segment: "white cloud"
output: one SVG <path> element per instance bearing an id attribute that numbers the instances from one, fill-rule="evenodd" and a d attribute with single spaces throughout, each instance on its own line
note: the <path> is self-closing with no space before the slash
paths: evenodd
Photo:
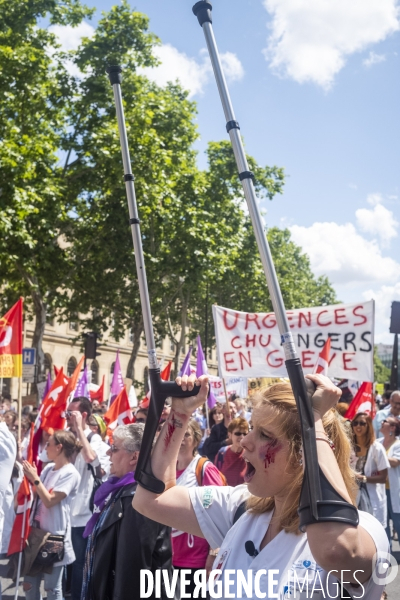
<path id="1" fill-rule="evenodd" d="M 88 23 L 84 21 L 75 27 L 69 26 L 53 25 L 49 27 L 49 31 L 56 35 L 57 38 L 62 50 L 66 52 L 77 49 L 81 43 L 83 37 L 89 38 L 93 36 L 95 29 Z M 68 60 L 64 63 L 70 75 L 76 77 L 80 77 L 82 74 L 80 70 L 72 60 Z"/>
<path id="2" fill-rule="evenodd" d="M 376 204 L 372 210 L 366 209 L 360 209 L 355 212 L 358 228 L 363 232 L 379 236 L 383 246 L 386 246 L 391 239 L 397 236 L 397 229 L 399 224 L 394 217 L 393 213 L 386 208 L 381 204 Z"/>
<path id="3" fill-rule="evenodd" d="M 263 4 L 272 17 L 272 21 L 270 25 L 271 33 L 264 53 L 272 69 L 281 75 L 289 77 L 300 83 L 311 81 L 327 90 L 331 87 L 335 76 L 344 66 L 348 55 L 364 50 L 373 44 L 383 40 L 392 33 L 399 30 L 399 12 L 397 0 L 309 0 L 263 0 Z"/>
<path id="4" fill-rule="evenodd" d="M 77 50 L 83 37 L 91 38 L 94 33 L 94 28 L 87 22 L 83 21 L 78 26 L 74 27 L 67 25 L 68 26 L 54 25 L 49 27 L 49 31 L 56 35 L 64 51 Z"/>
<path id="5" fill-rule="evenodd" d="M 375 52 L 371 51 L 370 52 L 368 58 L 363 61 L 363 65 L 368 68 L 376 64 L 378 64 L 385 61 L 386 60 L 386 56 L 381 54 L 376 54 Z"/>
<path id="6" fill-rule="evenodd" d="M 161 86 L 165 86 L 168 82 L 179 80 L 182 86 L 189 91 L 189 96 L 191 97 L 197 94 L 202 94 L 212 75 L 212 69 L 209 57 L 206 50 L 201 51 L 199 60 L 188 56 L 184 53 L 180 52 L 170 44 L 164 44 L 154 48 L 153 54 L 160 60 L 161 64 L 154 68 L 143 68 L 138 71 L 148 76 L 147 77 Z M 240 61 L 232 52 L 227 52 L 220 55 L 225 74 L 228 80 L 235 81 L 242 79 L 244 71 Z"/>
<path id="7" fill-rule="evenodd" d="M 376 204 L 381 204 L 383 201 L 382 195 L 379 193 L 372 193 L 367 196 L 367 203 L 373 206 L 378 205 Z"/>
<path id="8" fill-rule="evenodd" d="M 375 318 L 377 335 L 375 337 L 375 343 L 382 343 L 393 344 L 393 334 L 389 334 L 390 321 L 391 305 L 393 301 L 400 301 L 400 282 L 393 285 L 384 285 L 377 289 L 370 289 L 364 292 L 363 296 L 365 300 L 374 299 L 375 301 Z"/>
<path id="9" fill-rule="evenodd" d="M 400 278 L 400 264 L 391 258 L 383 256 L 380 247 L 375 240 L 369 241 L 360 235 L 352 223 L 347 223 L 342 225 L 332 222 L 317 223 L 307 227 L 294 225 L 289 228 L 294 241 L 301 246 L 304 251 L 310 258 L 312 268 L 316 275 L 327 275 L 333 284 L 376 283 L 382 283 Z"/>

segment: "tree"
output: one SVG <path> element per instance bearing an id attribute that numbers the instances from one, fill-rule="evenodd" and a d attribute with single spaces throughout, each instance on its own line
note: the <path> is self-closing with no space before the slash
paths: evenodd
<path id="1" fill-rule="evenodd" d="M 75 0 L 33 0 L 29 2 L 18 0 L 11 2 L 0 0 L 0 110 L 2 117 L 0 121 L 0 282 L 2 289 L 2 304 L 9 307 L 21 293 L 25 296 L 26 306 L 35 320 L 32 346 L 37 349 L 39 380 L 43 378 L 44 355 L 42 349 L 42 341 L 47 312 L 53 301 L 57 288 L 61 285 L 67 264 L 65 250 L 60 242 L 64 230 L 69 220 L 68 215 L 69 207 L 65 202 L 65 186 L 57 155 L 66 123 L 66 110 L 74 90 L 64 64 L 64 56 L 57 47 L 55 36 L 38 24 L 38 19 L 47 17 L 51 24 L 75 25 L 92 12 Z"/>
<path id="2" fill-rule="evenodd" d="M 374 379 L 376 383 L 384 384 L 390 381 L 391 372 L 389 368 L 385 366 L 379 357 L 377 351 L 377 345 L 374 348 Z"/>

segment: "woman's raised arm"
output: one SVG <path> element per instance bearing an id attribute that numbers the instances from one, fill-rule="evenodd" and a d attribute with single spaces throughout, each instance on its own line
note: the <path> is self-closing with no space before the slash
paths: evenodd
<path id="1" fill-rule="evenodd" d="M 176 486 L 176 465 L 179 449 L 192 413 L 207 400 L 208 384 L 208 376 L 203 376 L 196 380 L 194 375 L 176 378 L 177 385 L 182 385 L 182 389 L 193 389 L 194 384 L 201 385 L 199 394 L 193 397 L 181 399 L 172 398 L 172 409 L 159 435 L 152 453 L 151 467 L 154 476 L 164 482 L 166 488 L 163 494 L 158 495 L 142 488 L 139 483 L 132 504 L 137 511 L 149 518 L 165 525 L 190 533 L 199 537 L 203 537 L 189 497 L 189 492 L 187 488 Z"/>

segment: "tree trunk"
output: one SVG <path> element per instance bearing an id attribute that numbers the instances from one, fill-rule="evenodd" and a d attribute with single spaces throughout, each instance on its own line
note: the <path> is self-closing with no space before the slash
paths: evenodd
<path id="1" fill-rule="evenodd" d="M 31 289 L 31 298 L 32 296 L 35 319 L 34 329 L 32 343 L 32 348 L 36 348 L 37 362 L 37 370 L 36 381 L 41 382 L 45 380 L 45 357 L 42 346 L 46 322 L 47 311 L 45 302 L 43 300 L 37 281 L 36 276 L 31 279 L 32 286 Z M 32 393 L 37 395 L 37 387 L 35 382 L 32 386 Z"/>
<path id="2" fill-rule="evenodd" d="M 134 366 L 140 347 L 141 334 L 143 333 L 143 321 L 142 316 L 139 322 L 132 324 L 133 341 L 133 345 L 126 372 L 126 377 L 132 379 L 133 382 L 135 379 L 135 370 Z"/>

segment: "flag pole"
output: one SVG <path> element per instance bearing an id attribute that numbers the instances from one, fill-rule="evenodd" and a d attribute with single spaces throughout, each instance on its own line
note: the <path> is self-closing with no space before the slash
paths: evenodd
<path id="1" fill-rule="evenodd" d="M 19 586 L 21 573 L 22 559 L 23 551 L 23 547 L 25 536 L 26 517 L 28 501 L 26 499 L 24 508 L 22 525 L 21 542 L 21 548 L 19 553 L 18 562 L 16 581 L 14 600 L 18 600 L 19 590 Z"/>

